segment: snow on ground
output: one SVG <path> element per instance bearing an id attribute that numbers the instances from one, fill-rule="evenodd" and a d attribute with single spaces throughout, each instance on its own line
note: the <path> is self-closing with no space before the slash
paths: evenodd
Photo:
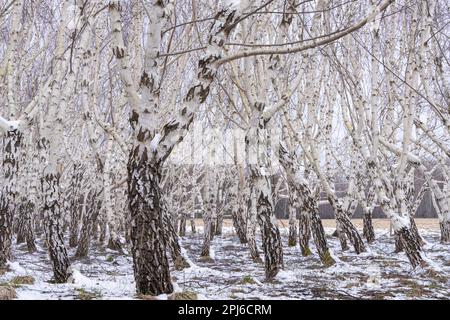
<path id="1" fill-rule="evenodd" d="M 282 229 L 284 249 L 285 267 L 273 282 L 265 282 L 263 265 L 252 262 L 249 258 L 247 247 L 240 244 L 230 227 L 226 227 L 222 236 L 217 236 L 212 243 L 213 261 L 199 259 L 203 234 L 200 226 L 200 233 L 187 235 L 182 241 L 187 254 L 195 265 L 182 271 L 172 271 L 176 291 L 187 290 L 197 292 L 200 299 L 446 299 L 450 298 L 450 247 L 439 244 L 439 231 L 420 230 L 428 244 L 425 248 L 427 258 L 431 260 L 435 273 L 412 270 L 405 255 L 394 253 L 393 239 L 386 230 L 376 230 L 377 240 L 369 248 L 368 252 L 358 255 L 351 250 L 342 252 L 337 238 L 330 237 L 334 229 L 326 228 L 329 243 L 335 255 L 340 260 L 337 264 L 328 268 L 323 267 L 311 242 L 313 256 L 303 258 L 298 247 L 287 247 L 287 229 Z M 128 255 L 119 255 L 113 251 L 101 249 L 95 244 L 89 259 L 72 261 L 72 283 L 62 284 L 51 284 L 52 272 L 45 250 L 40 242 L 39 252 L 31 255 L 27 253 L 25 245 L 14 246 L 14 261 L 10 266 L 11 270 L 0 277 L 0 283 L 7 283 L 17 276 L 29 275 L 35 278 L 35 284 L 15 286 L 19 299 L 136 299 L 132 267 L 132 258 Z M 69 253 L 72 258 L 75 252 L 70 249 Z M 166 295 L 157 298 L 167 299 Z"/>

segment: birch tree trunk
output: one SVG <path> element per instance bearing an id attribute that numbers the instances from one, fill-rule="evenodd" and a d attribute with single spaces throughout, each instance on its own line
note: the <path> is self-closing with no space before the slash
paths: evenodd
<path id="1" fill-rule="evenodd" d="M 158 295 L 165 293 L 171 293 L 173 289 L 170 276 L 168 259 L 166 254 L 167 238 L 165 231 L 163 219 L 163 209 L 160 184 L 161 176 L 161 162 L 155 160 L 152 151 L 146 142 L 152 135 L 154 125 L 149 107 L 143 107 L 131 76 L 129 57 L 122 37 L 121 5 L 119 1 L 110 1 L 109 5 L 114 47 L 113 52 L 121 67 L 121 76 L 127 97 L 131 107 L 130 123 L 134 133 L 134 139 L 127 166 L 128 176 L 128 197 L 131 229 L 130 234 L 132 249 L 134 271 L 137 293 L 142 294 Z M 154 93 L 158 75 L 155 69 L 156 62 L 155 58 L 158 53 L 161 36 L 160 32 L 164 15 L 166 1 L 156 1 L 152 4 L 149 31 L 149 38 L 146 50 L 146 69 L 141 76 L 140 85 L 146 89 L 145 104 L 152 104 L 152 108 L 156 113 L 156 97 Z"/>
<path id="2" fill-rule="evenodd" d="M 165 234 L 167 243 L 167 245 L 169 248 L 174 266 L 176 270 L 182 270 L 191 266 L 183 255 L 181 247 L 179 241 L 178 235 L 177 235 L 172 223 L 169 218 L 167 211 L 165 211 L 163 219 L 164 219 Z"/>
<path id="3" fill-rule="evenodd" d="M 30 133 L 30 136 L 28 148 L 23 148 L 22 160 L 24 160 L 23 172 L 21 181 L 22 185 L 19 187 L 23 190 L 20 199 L 19 211 L 23 222 L 22 226 L 23 240 L 26 241 L 28 252 L 31 253 L 38 251 L 35 242 L 34 224 L 33 224 L 36 199 L 38 188 L 36 178 L 36 168 L 34 168 L 35 155 L 33 145 L 33 137 Z M 30 151 L 31 148 L 33 151 L 29 157 L 26 151 Z M 19 242 L 19 234 L 17 237 Z"/>
<path id="4" fill-rule="evenodd" d="M 13 231 L 13 223 L 14 215 L 17 209 L 16 199 L 17 193 L 16 186 L 18 182 L 19 158 L 23 135 L 16 123 L 9 122 L 0 117 L 2 122 L 7 122 L 3 125 L 5 132 L 2 141 L 2 146 L 4 178 L 3 184 L 0 190 L 0 268 L 5 268 L 7 263 L 11 258 L 11 250 Z M 23 1 L 19 0 L 12 3 L 11 31 L 4 58 L 7 89 L 7 107 L 8 115 L 12 120 L 17 114 L 17 108 L 16 97 L 14 96 L 15 74 L 14 66 L 16 61 L 20 30 Z"/>
<path id="5" fill-rule="evenodd" d="M 212 170 L 209 167 L 207 173 L 207 178 L 208 184 L 205 188 L 206 192 L 206 205 L 204 209 L 203 216 L 204 234 L 202 248 L 201 253 L 201 257 L 210 257 L 210 248 L 211 242 L 213 238 L 213 218 L 212 214 L 215 207 L 214 202 L 215 204 L 215 191 L 214 187 L 215 183 L 215 179 L 213 177 L 213 173 L 209 172 Z"/>
<path id="6" fill-rule="evenodd" d="M 68 270 L 69 266 L 69 261 L 63 238 L 61 222 L 61 193 L 60 178 L 63 167 L 60 162 L 58 153 L 62 144 L 62 117 L 66 109 L 68 97 L 73 86 L 74 74 L 69 72 L 65 82 L 65 87 L 63 88 L 62 84 L 67 66 L 65 50 L 65 35 L 67 31 L 67 22 L 69 3 L 63 3 L 59 28 L 56 41 L 56 59 L 60 64 L 55 73 L 55 78 L 50 84 L 51 91 L 48 110 L 44 118 L 44 124 L 39 144 L 41 151 L 41 163 L 44 167 L 41 179 L 41 183 L 44 200 L 43 207 L 45 222 L 46 240 L 50 257 L 53 265 L 54 278 L 55 282 L 60 283 L 66 282 L 69 276 Z"/>
<path id="7" fill-rule="evenodd" d="M 248 213 L 246 228 L 246 237 L 251 257 L 254 262 L 262 262 L 256 242 L 257 214 L 258 216 L 257 209 L 257 204 L 256 193 L 254 187 L 250 187 L 250 202 L 249 206 Z"/>
<path id="8" fill-rule="evenodd" d="M 297 212 L 298 204 L 297 206 L 295 205 L 296 197 L 297 197 L 294 192 L 293 188 L 292 188 L 290 189 L 289 190 L 288 207 L 289 215 L 289 226 L 288 245 L 291 246 L 296 246 L 297 244 L 297 238 L 298 236 L 296 220 L 297 220 Z M 303 247 L 301 242 L 300 245 L 303 255 Z M 299 223 L 299 227 L 303 227 L 301 223 Z M 309 228 L 309 225 L 306 226 Z M 307 243 L 306 241 L 306 245 L 307 247 Z"/>
<path id="9" fill-rule="evenodd" d="M 284 144 L 281 144 L 279 149 L 280 161 L 281 164 L 286 171 L 288 179 L 292 187 L 296 189 L 296 194 L 300 197 L 299 201 L 301 205 L 300 209 L 302 213 L 309 215 L 311 224 L 311 229 L 315 245 L 318 251 L 319 256 L 322 262 L 326 266 L 330 266 L 336 263 L 332 257 L 327 243 L 323 226 L 319 214 L 319 208 L 317 200 L 306 183 L 301 177 L 298 165 L 295 161 L 294 155 L 290 154 Z M 309 229 L 306 225 L 301 224 L 299 230 L 299 237 L 300 243 L 304 245 L 308 242 L 309 234 L 308 235 Z M 305 247 L 305 254 L 310 250 Z"/>
<path id="10" fill-rule="evenodd" d="M 236 172 L 238 179 L 230 188 L 229 200 L 231 204 L 231 215 L 234 228 L 241 244 L 247 243 L 246 228 L 247 230 L 247 222 L 244 217 L 245 211 L 244 209 L 248 207 L 249 195 L 249 190 L 246 186 L 245 181 L 245 177 L 243 171 L 243 167 L 237 163 L 237 159 L 235 158 L 234 164 L 236 167 Z M 234 155 L 237 156 L 237 150 L 236 139 L 234 139 L 233 144 Z"/>
<path id="11" fill-rule="evenodd" d="M 161 201 L 161 190 L 159 184 L 160 178 L 160 170 L 158 166 L 149 162 L 146 152 L 140 152 L 140 147 L 138 144 L 132 152 L 128 164 L 128 194 L 130 215 L 131 231 L 130 235 L 131 239 L 134 264 L 134 271 L 137 289 L 138 293 L 157 295 L 164 293 L 171 293 L 173 289 L 170 277 L 168 260 L 166 254 L 167 236 L 166 238 L 163 222 L 163 211 Z"/>
<path id="12" fill-rule="evenodd" d="M 283 255 L 281 238 L 274 212 L 274 207 L 272 199 L 271 179 L 268 175 L 267 150 L 267 131 L 265 127 L 266 124 L 265 119 L 261 118 L 257 128 L 250 128 L 245 138 L 246 144 L 246 150 L 248 154 L 249 160 L 250 177 L 252 182 L 256 198 L 256 204 L 259 224 L 261 228 L 266 278 L 270 280 L 274 278 L 283 266 Z"/>
<path id="13" fill-rule="evenodd" d="M 22 133 L 16 129 L 11 131 L 6 132 L 3 137 L 3 159 L 4 181 L 0 195 L 0 268 L 5 268 L 7 263 L 11 258 L 11 250 L 13 231 L 13 219 L 16 208 L 16 191 L 17 177 L 19 166 L 19 161 L 18 157 L 22 139 Z"/>
<path id="14" fill-rule="evenodd" d="M 375 234 L 372 222 L 372 209 L 364 205 L 362 206 L 363 212 L 363 235 L 366 239 L 369 244 L 374 242 L 375 240 Z"/>
<path id="15" fill-rule="evenodd" d="M 180 216 L 179 229 L 178 233 L 180 237 L 184 237 L 186 234 L 187 216 L 187 212 L 184 210 L 186 209 L 182 209 Z M 187 195 L 187 187 L 184 185 L 182 185 L 182 189 L 181 200 L 182 203 L 186 203 L 188 202 Z"/>
<path id="16" fill-rule="evenodd" d="M 308 256 L 312 254 L 312 253 L 309 247 L 309 241 L 311 237 L 311 219 L 310 214 L 307 213 L 309 212 L 301 211 L 299 218 L 299 241 L 301 252 L 303 256 Z"/>
<path id="17" fill-rule="evenodd" d="M 107 143 L 106 157 L 103 168 L 104 172 L 103 177 L 103 194 L 104 198 L 103 203 L 106 219 L 105 227 L 107 224 L 109 231 L 108 248 L 115 251 L 122 252 L 122 246 L 119 235 L 117 229 L 119 225 L 112 204 L 113 204 L 112 193 L 112 151 L 113 140 L 111 136 L 109 136 Z"/>
<path id="18" fill-rule="evenodd" d="M 42 186 L 42 191 L 44 195 L 44 208 L 46 237 L 46 241 L 51 261 L 53 266 L 54 280 L 57 283 L 62 283 L 66 282 L 69 276 L 68 269 L 70 264 L 64 243 L 62 232 L 60 224 L 61 216 L 59 198 L 60 200 L 59 189 L 59 184 L 60 174 L 47 172 L 41 180 Z M 42 137 L 41 145 L 45 146 L 48 142 Z"/>
<path id="19" fill-rule="evenodd" d="M 227 207 L 223 204 L 219 205 L 220 204 L 226 200 L 225 197 L 225 192 L 224 187 L 225 189 L 227 185 L 227 181 L 225 181 L 220 184 L 219 185 L 217 195 L 216 216 L 215 236 L 216 235 L 222 235 L 224 207 Z"/>
<path id="20" fill-rule="evenodd" d="M 69 247 L 75 247 L 78 245 L 79 227 L 79 223 L 81 216 L 81 208 L 80 201 L 82 201 L 82 197 L 80 195 L 84 170 L 82 164 L 76 163 L 73 167 L 73 173 L 70 188 L 70 196 L 69 203 L 70 201 L 69 212 L 70 217 L 69 232 Z"/>

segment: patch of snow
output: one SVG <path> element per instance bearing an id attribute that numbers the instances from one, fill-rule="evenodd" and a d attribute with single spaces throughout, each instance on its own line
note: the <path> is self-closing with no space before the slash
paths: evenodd
<path id="1" fill-rule="evenodd" d="M 91 287 L 95 286 L 95 282 L 90 279 L 82 274 L 81 273 L 81 272 L 76 269 L 72 269 L 72 274 L 67 282 L 72 283 L 86 287 Z"/>
<path id="2" fill-rule="evenodd" d="M 28 274 L 26 270 L 21 266 L 20 266 L 19 262 L 8 262 L 8 264 L 7 264 L 12 272 L 17 275 L 26 275 Z"/>
<path id="3" fill-rule="evenodd" d="M 210 258 L 214 260 L 216 256 L 215 255 L 215 251 L 213 247 L 214 246 L 210 246 Z"/>
<path id="4" fill-rule="evenodd" d="M 369 275 L 369 277 L 366 282 L 367 287 L 380 286 L 381 280 L 381 271 L 378 265 L 370 265 L 366 270 Z"/>

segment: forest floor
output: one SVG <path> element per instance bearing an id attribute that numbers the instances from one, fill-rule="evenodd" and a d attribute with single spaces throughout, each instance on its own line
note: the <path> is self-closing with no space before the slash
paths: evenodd
<path id="1" fill-rule="evenodd" d="M 328 222 L 324 220 L 329 244 L 338 263 L 328 268 L 323 267 L 311 242 L 312 256 L 301 257 L 299 247 L 287 247 L 287 228 L 282 228 L 285 269 L 280 272 L 273 282 L 264 281 L 264 269 L 262 264 L 251 262 L 246 245 L 240 244 L 227 220 L 223 235 L 214 237 L 211 249 L 211 259 L 201 259 L 202 227 L 198 226 L 200 232 L 195 234 L 188 233 L 182 240 L 182 244 L 194 265 L 182 271 L 171 271 L 176 291 L 188 291 L 197 293 L 199 299 L 450 299 L 450 247 L 439 243 L 438 223 L 436 219 L 418 219 L 418 226 L 427 243 L 424 249 L 427 258 L 434 271 L 412 270 L 404 253 L 394 253 L 394 240 L 389 234 L 389 223 L 380 227 L 379 221 L 375 221 L 377 240 L 369 246 L 368 252 L 358 255 L 352 250 L 341 252 L 338 239 L 331 236 L 334 230 Z M 10 271 L 0 275 L 0 286 L 14 286 L 18 299 L 136 299 L 131 258 L 128 254 L 120 255 L 108 249 L 103 249 L 94 243 L 89 259 L 72 261 L 73 275 L 69 284 L 51 284 L 52 273 L 50 263 L 42 241 L 38 241 L 38 252 L 30 255 L 26 250 L 26 245 L 14 245 L 13 262 L 9 264 Z M 160 295 L 157 299 L 167 299 L 167 295 Z M 73 257 L 75 251 L 71 249 L 68 254 Z M 288 225 L 284 220 L 280 225 Z"/>

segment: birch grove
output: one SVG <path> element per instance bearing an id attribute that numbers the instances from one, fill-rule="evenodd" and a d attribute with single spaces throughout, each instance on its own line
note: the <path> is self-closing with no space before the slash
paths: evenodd
<path id="1" fill-rule="evenodd" d="M 77 276 L 76 265 L 93 257 L 99 248 L 131 259 L 134 291 L 140 297 L 173 294 L 179 287 L 179 272 L 187 272 L 202 263 L 213 269 L 224 238 L 230 235 L 247 260 L 263 272 L 265 282 L 277 281 L 291 266 L 291 247 L 301 261 L 316 258 L 323 270 L 343 263 L 338 256 L 346 251 L 367 260 L 378 243 L 379 233 L 374 216 L 387 218 L 391 252 L 409 262 L 405 268 L 440 273 L 428 253 L 431 245 L 417 221 L 419 213 L 427 206 L 439 223 L 439 242 L 448 253 L 450 242 L 450 124 L 449 3 L 441 0 L 384 0 L 345 1 L 323 0 L 223 0 L 97 0 L 56 1 L 0 0 L 0 135 L 1 139 L 0 236 L 0 276 L 17 260 L 15 248 L 23 243 L 30 256 L 45 252 L 53 283 L 70 283 Z M 323 212 L 326 206 L 332 211 L 336 248 Z"/>

